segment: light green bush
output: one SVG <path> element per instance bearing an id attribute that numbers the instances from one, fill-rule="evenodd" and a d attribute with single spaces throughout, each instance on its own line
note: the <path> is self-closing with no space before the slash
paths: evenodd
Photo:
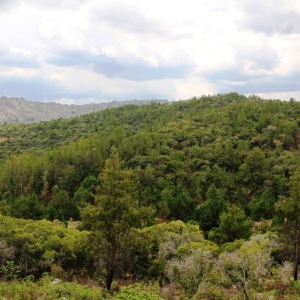
<path id="1" fill-rule="evenodd" d="M 161 299 L 157 293 L 150 289 L 148 292 L 149 287 L 139 284 L 135 284 L 137 285 L 131 285 L 127 287 L 122 288 L 122 290 L 120 294 L 113 298 L 115 300 L 159 300 Z"/>
<path id="2" fill-rule="evenodd" d="M 1 299 L 18 299 L 27 300 L 36 299 L 53 300 L 65 298 L 69 300 L 99 300 L 104 299 L 102 296 L 102 289 L 98 287 L 86 286 L 81 285 L 77 283 L 65 282 L 61 282 L 57 284 L 52 284 L 53 277 L 46 275 L 38 282 L 33 282 L 27 279 L 20 281 L 0 282 L 0 293 Z"/>

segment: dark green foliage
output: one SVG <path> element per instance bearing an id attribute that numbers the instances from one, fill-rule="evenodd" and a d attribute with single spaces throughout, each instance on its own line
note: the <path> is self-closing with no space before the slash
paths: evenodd
<path id="1" fill-rule="evenodd" d="M 248 239 L 253 229 L 253 220 L 271 219 L 274 215 L 274 206 L 277 205 L 277 220 L 283 232 L 293 233 L 298 212 L 298 174 L 293 172 L 300 166 L 299 145 L 300 103 L 263 100 L 255 96 L 247 97 L 234 93 L 223 95 L 205 96 L 163 105 L 133 106 L 111 109 L 70 120 L 57 120 L 35 124 L 18 126 L 7 124 L 0 127 L 0 212 L 0 266 L 3 276 L 8 276 L 12 279 L 32 274 L 38 277 L 45 271 L 60 270 L 62 275 L 71 277 L 79 272 L 105 280 L 109 289 L 113 278 L 157 279 L 161 285 L 167 282 L 168 262 L 175 260 L 181 261 L 180 266 L 189 279 L 190 270 L 185 268 L 190 260 L 192 268 L 196 264 L 185 256 L 199 248 L 205 248 L 215 255 L 220 252 L 235 253 L 240 248 L 242 239 Z M 279 261 L 283 257 L 292 257 L 295 235 L 283 236 L 287 239 L 285 252 L 277 255 Z M 131 287 L 119 297 L 153 297 Z M 81 221 L 81 228 L 88 229 L 89 233 L 65 228 L 67 224 L 73 224 L 72 219 Z M 62 297 L 76 297 L 66 287 L 61 285 Z M 52 299 L 59 298 L 58 289 L 54 288 L 47 298 Z M 217 243 L 225 245 L 221 249 L 204 239 L 205 235 Z M 153 211 L 161 224 L 147 227 L 153 220 Z M 54 222 L 25 220 L 20 218 L 56 220 Z M 295 263 L 295 271 L 299 264 L 298 248 Z M 217 284 L 224 279 L 217 277 L 212 283 Z M 185 283 L 177 276 L 177 282 L 183 287 Z M 29 292 L 31 299 L 37 295 Z M 180 220 L 189 221 L 186 225 Z M 179 221 L 169 222 L 172 218 Z"/>
<path id="2" fill-rule="evenodd" d="M 190 219 L 193 214 L 195 206 L 195 205 L 190 195 L 188 190 L 184 188 L 182 183 L 180 182 L 179 182 L 174 189 L 174 193 L 170 195 L 169 196 L 167 202 L 168 200 L 168 205 L 170 212 L 169 217 L 172 218 L 181 220 L 186 221 Z"/>
<path id="3" fill-rule="evenodd" d="M 271 189 L 267 189 L 259 196 L 254 197 L 249 204 L 249 208 L 250 214 L 253 220 L 259 221 L 263 219 L 272 219 L 272 218 L 274 214 L 274 209 L 275 199 Z"/>
<path id="4" fill-rule="evenodd" d="M 273 217 L 273 207 L 279 196 L 286 195 L 289 178 L 299 163 L 299 135 L 298 131 L 300 104 L 275 100 L 264 100 L 254 96 L 247 97 L 233 93 L 205 96 L 167 104 L 153 104 L 145 106 L 130 105 L 114 109 L 110 109 L 69 120 L 62 119 L 26 125 L 14 125 L 8 124 L 0 126 L 0 147 L 2 158 L 0 165 L 0 194 L 4 213 L 27 218 L 43 218 L 67 220 L 80 218 L 79 210 L 94 201 L 95 187 L 100 184 L 97 180 L 92 183 L 82 183 L 89 178 L 97 178 L 109 156 L 112 146 L 116 148 L 125 167 L 133 170 L 140 203 L 155 208 L 159 217 L 187 220 L 194 219 L 199 220 L 203 229 L 207 230 L 218 225 L 218 217 L 222 209 L 210 215 L 210 201 L 218 202 L 219 196 L 215 200 L 207 198 L 209 188 L 213 185 L 222 195 L 223 201 L 237 204 L 255 219 Z M 29 197 L 36 194 L 44 207 L 43 211 L 34 205 L 36 213 L 32 213 L 25 207 Z M 15 204 L 23 198 L 20 210 Z"/>
<path id="5" fill-rule="evenodd" d="M 6 261 L 6 264 L 1 267 L 0 268 L 0 277 L 5 280 L 12 280 L 17 278 L 19 273 L 20 273 L 19 267 L 15 265 L 14 261 Z"/>
<path id="6" fill-rule="evenodd" d="M 258 148 L 254 148 L 254 149 L 248 152 L 243 164 L 240 165 L 239 171 L 240 177 L 243 185 L 248 189 L 248 193 L 247 197 L 250 199 L 254 193 L 257 193 L 257 187 L 262 188 L 267 177 L 269 171 L 269 167 L 268 162 L 265 156 L 265 154 L 262 150 Z"/>
<path id="7" fill-rule="evenodd" d="M 297 281 L 298 279 L 298 267 L 300 263 L 300 170 L 299 167 L 291 177 L 289 185 L 289 193 L 288 197 L 280 197 L 280 201 L 276 205 L 276 210 L 277 220 L 279 224 L 278 228 L 285 245 L 286 251 L 291 253 L 294 261 L 294 280 Z"/>
<path id="8" fill-rule="evenodd" d="M 42 219 L 45 215 L 45 209 L 41 200 L 41 197 L 34 193 L 31 194 L 19 196 L 13 203 L 11 209 L 11 215 L 14 217 L 18 218 L 22 218 L 38 220 Z"/>
<path id="9" fill-rule="evenodd" d="M 229 207 L 227 212 L 223 212 L 220 217 L 220 227 L 212 229 L 209 235 L 209 239 L 219 244 L 223 244 L 228 242 L 232 242 L 237 239 L 246 239 L 250 237 L 253 224 L 251 220 L 247 218 L 244 211 L 240 208 L 234 205 Z"/>
<path id="10" fill-rule="evenodd" d="M 135 238 L 135 232 L 131 227 L 138 227 L 143 225 L 143 219 L 146 215 L 148 220 L 151 213 L 151 209 L 141 208 L 136 197 L 136 186 L 133 180 L 133 174 L 132 170 L 122 169 L 121 161 L 114 148 L 110 158 L 106 160 L 103 170 L 99 177 L 101 183 L 95 199 L 95 205 L 88 205 L 82 212 L 83 225 L 91 229 L 90 241 L 94 256 L 96 267 L 99 275 L 104 277 L 107 289 L 111 289 L 112 282 L 117 272 L 121 267 L 122 259 L 127 252 Z"/>
<path id="11" fill-rule="evenodd" d="M 220 215 L 226 208 L 226 202 L 224 198 L 222 190 L 216 188 L 215 184 L 212 184 L 208 190 L 206 194 L 206 201 L 197 207 L 195 214 L 196 218 L 199 223 L 202 230 L 207 231 L 215 227 L 219 227 L 219 219 Z"/>

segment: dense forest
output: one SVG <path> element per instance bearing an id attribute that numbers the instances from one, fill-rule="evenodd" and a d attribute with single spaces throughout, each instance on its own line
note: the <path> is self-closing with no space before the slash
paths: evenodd
<path id="1" fill-rule="evenodd" d="M 292 98 L 288 101 L 262 99 L 254 95 L 248 97 L 234 93 L 198 97 L 171 103 L 153 103 L 142 106 L 129 105 L 109 109 L 70 119 L 61 119 L 24 125 L 4 124 L 0 126 L 0 236 L 0 293 L 13 300 L 12 291 L 18 292 L 16 286 L 29 285 L 36 286 L 21 299 L 31 299 L 39 293 L 46 299 L 100 299 L 105 296 L 119 299 L 155 299 L 175 297 L 186 299 L 217 299 L 268 297 L 275 299 L 297 299 L 300 295 L 300 285 L 297 280 L 300 257 L 300 130 L 300 103 Z M 139 283 L 120 290 L 121 281 Z M 56 285 L 50 285 L 52 276 L 64 281 Z M 92 288 L 87 286 L 88 279 L 93 283 Z M 102 283 L 105 289 L 94 289 Z M 85 285 L 76 284 L 85 281 Z"/>

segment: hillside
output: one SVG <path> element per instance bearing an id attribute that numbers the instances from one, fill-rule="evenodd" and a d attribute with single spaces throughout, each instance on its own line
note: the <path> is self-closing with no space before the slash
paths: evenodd
<path id="1" fill-rule="evenodd" d="M 118 107 L 131 104 L 138 105 L 144 105 L 153 102 L 167 102 L 163 100 L 138 100 L 118 101 L 114 101 L 106 103 L 98 103 L 79 105 L 65 105 L 57 103 L 47 103 L 28 101 L 22 98 L 10 98 L 1 96 L 0 99 L 0 124 L 6 123 L 25 124 L 62 118 L 71 118 L 93 112 L 99 111 L 104 109 Z"/>
<path id="2" fill-rule="evenodd" d="M 208 222 L 201 214 L 200 204 L 211 198 L 211 193 L 216 193 L 221 201 L 239 203 L 251 217 L 257 220 L 272 217 L 274 212 L 274 204 L 279 197 L 286 194 L 289 178 L 300 164 L 299 145 L 299 121 L 300 104 L 296 102 L 284 102 L 277 100 L 264 100 L 257 97 L 247 97 L 233 93 L 224 95 L 206 96 L 169 104 L 154 104 L 143 106 L 130 105 L 89 114 L 71 119 L 62 119 L 25 125 L 17 125 L 9 124 L 0 126 L 0 149 L 2 158 L 0 176 L 0 196 L 11 204 L 19 197 L 35 194 L 47 205 L 53 205 L 56 194 L 65 193 L 71 204 L 55 212 L 55 207 L 49 216 L 49 211 L 44 212 L 46 218 L 79 219 L 78 213 L 76 193 L 80 190 L 85 179 L 91 176 L 97 178 L 105 161 L 113 150 L 118 152 L 125 167 L 133 170 L 136 175 L 135 180 L 139 188 L 139 198 L 142 203 L 155 206 L 158 216 L 186 220 L 192 219 L 202 223 L 202 229 L 209 230 L 217 224 Z M 13 209 L 15 216 L 26 216 L 21 212 L 17 212 Z"/>
<path id="3" fill-rule="evenodd" d="M 256 298 L 256 292 L 267 293 L 285 292 L 296 299 L 297 287 L 290 284 L 294 247 L 299 247 L 299 225 L 300 155 L 300 103 L 293 101 L 267 100 L 254 96 L 247 97 L 236 93 L 229 93 L 195 98 L 166 104 L 130 105 L 108 109 L 68 119 L 62 118 L 30 124 L 4 124 L 0 126 L 0 253 L 3 258 L 0 264 L 0 277 L 9 281 L 2 286 L 8 296 L 10 280 L 31 275 L 41 278 L 43 272 L 50 272 L 52 276 L 75 281 L 80 278 L 102 279 L 110 289 L 114 278 L 127 283 L 142 279 L 148 281 L 156 280 L 160 287 L 172 283 L 176 288 L 175 292 L 192 299 L 192 295 L 200 293 L 198 299 L 230 299 L 242 292 L 244 299 Z M 66 290 L 43 289 L 42 294 L 56 293 L 51 299 L 58 299 L 63 295 L 72 295 L 72 288 L 61 285 Z M 293 277 L 297 278 L 298 259 L 296 261 Z M 42 277 L 40 286 L 50 278 Z M 210 283 L 203 289 L 201 284 L 205 281 Z M 74 230 L 74 223 L 79 225 L 79 230 Z M 232 289 L 233 284 L 239 284 L 238 289 Z M 159 299 L 157 290 L 154 299 Z"/>

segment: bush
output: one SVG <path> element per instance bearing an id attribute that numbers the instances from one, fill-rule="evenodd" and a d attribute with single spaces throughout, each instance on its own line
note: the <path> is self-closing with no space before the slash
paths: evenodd
<path id="1" fill-rule="evenodd" d="M 5 265 L 3 265 L 0 269 L 0 274 L 3 279 L 8 280 L 12 280 L 17 278 L 19 273 L 20 273 L 19 267 L 15 265 L 14 261 L 7 261 Z"/>
<path id="2" fill-rule="evenodd" d="M 215 300 L 220 300 L 224 299 L 223 291 L 219 288 L 221 287 L 211 284 L 204 284 L 196 295 L 196 299 Z"/>
<path id="3" fill-rule="evenodd" d="M 72 299 L 81 300 L 99 300 L 104 299 L 102 295 L 102 291 L 99 287 L 85 286 L 75 283 L 65 282 L 61 282 L 57 284 L 51 283 L 53 278 L 45 274 L 41 280 L 35 283 L 28 279 L 20 281 L 15 280 L 10 282 L 0 282 L 0 291 L 1 299 L 20 299 L 24 300 L 39 299 L 49 300 L 62 299 L 62 297 L 72 300 Z"/>
<path id="4" fill-rule="evenodd" d="M 158 294 L 151 290 L 151 287 L 142 285 L 140 284 L 134 284 L 136 285 L 131 285 L 127 287 L 122 288 L 121 294 L 120 294 L 113 298 L 115 300 L 159 300 L 161 299 Z M 146 291 L 149 289 L 150 287 L 150 291 Z"/>

